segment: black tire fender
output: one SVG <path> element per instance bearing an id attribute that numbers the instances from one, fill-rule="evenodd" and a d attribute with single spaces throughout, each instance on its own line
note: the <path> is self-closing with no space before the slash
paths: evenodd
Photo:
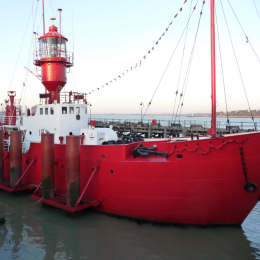
<path id="1" fill-rule="evenodd" d="M 257 191 L 258 189 L 257 185 L 255 183 L 249 182 L 245 184 L 244 189 L 248 192 L 252 193 Z"/>

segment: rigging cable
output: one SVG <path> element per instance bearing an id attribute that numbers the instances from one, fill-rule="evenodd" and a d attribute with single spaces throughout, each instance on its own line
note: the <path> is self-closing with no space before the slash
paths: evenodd
<path id="1" fill-rule="evenodd" d="M 155 95 L 157 92 L 158 88 L 159 88 L 164 77 L 168 69 L 174 55 L 176 51 L 187 28 L 191 19 L 192 15 L 196 9 L 197 4 L 199 0 L 198 0 L 193 8 L 193 9 L 185 26 L 177 43 L 177 44 L 174 49 L 172 53 L 161 76 L 157 85 L 149 102 L 145 109 L 145 111 L 143 115 L 143 118 L 146 115 L 148 110 L 151 105 Z"/>
<path id="2" fill-rule="evenodd" d="M 37 3 L 35 8 L 34 6 L 34 2 L 33 0 L 32 9 L 32 13 L 31 15 L 33 23 L 32 24 L 32 28 L 33 32 L 35 31 L 36 21 L 38 11 L 39 1 L 40 0 L 37 0 Z M 30 71 L 26 70 L 23 83 L 23 87 L 21 93 L 21 97 L 19 103 L 20 105 L 21 103 L 24 95 L 26 84 L 28 83 L 26 83 L 29 72 Z M 33 38 L 32 38 L 29 50 L 27 64 L 31 63 L 30 62 L 31 56 L 31 49 L 32 48 L 34 44 L 34 39 L 36 36 L 35 34 Z M 27 67 L 29 67 L 28 65 Z"/>
<path id="3" fill-rule="evenodd" d="M 228 109 L 227 98 L 226 91 L 226 87 L 224 75 L 223 63 L 221 49 L 221 44 L 220 39 L 219 28 L 217 16 L 217 11 L 216 13 L 216 22 L 218 43 L 218 47 L 219 51 L 220 61 L 222 76 L 222 81 L 224 90 L 225 104 L 227 120 L 227 125 L 230 126 L 229 114 Z"/>
<path id="4" fill-rule="evenodd" d="M 182 72 L 184 59 L 185 55 L 185 51 L 187 42 L 188 30 L 188 25 L 185 33 L 185 35 L 184 44 L 182 54 L 181 62 L 179 72 L 177 83 L 177 88 L 175 94 L 174 103 L 173 105 L 171 117 L 170 124 L 172 124 L 175 110 L 176 105 L 177 101 L 177 98 L 179 91 L 180 84 Z M 190 8 L 190 14 L 192 11 L 192 5 L 193 1 L 191 1 Z"/>
<path id="5" fill-rule="evenodd" d="M 198 35 L 199 30 L 202 16 L 203 12 L 204 4 L 205 6 L 205 1 L 203 1 L 200 13 L 200 15 L 197 27 L 193 44 L 191 52 L 190 57 L 188 64 L 188 66 L 183 84 L 182 92 L 180 96 L 179 104 L 178 105 L 174 122 L 175 124 L 178 114 L 178 109 L 179 111 L 179 116 L 181 113 L 181 111 L 183 107 L 184 99 L 186 92 L 187 89 L 189 76 L 191 68 L 193 58 L 194 54 L 194 51 L 196 46 Z"/>
<path id="6" fill-rule="evenodd" d="M 21 57 L 22 49 L 24 45 L 25 41 L 24 41 L 27 31 L 28 27 L 29 29 L 30 16 L 29 14 L 25 29 L 22 35 L 22 39 L 19 49 L 17 57 L 14 68 L 12 74 L 11 80 L 9 85 L 9 89 L 11 89 L 13 84 L 14 78 L 15 78 L 14 75 L 16 74 L 18 63 Z M 33 7 L 34 5 L 34 1 L 32 5 Z"/>
<path id="7" fill-rule="evenodd" d="M 75 43 L 75 30 L 74 21 L 75 17 L 74 15 L 75 11 L 73 7 L 72 14 L 72 54 L 71 52 L 72 56 L 72 61 L 74 64 L 74 59 Z M 73 89 L 76 89 L 76 91 L 79 91 L 78 85 L 77 83 L 77 79 L 76 81 L 74 70 L 71 69 L 70 71 L 72 75 L 72 83 L 74 87 Z"/>
<path id="8" fill-rule="evenodd" d="M 257 53 L 256 51 L 249 40 L 249 39 L 239 19 L 232 6 L 229 0 L 228 0 L 228 4 L 229 4 L 231 11 L 232 9 L 233 14 L 235 17 L 237 21 L 240 26 L 240 27 L 244 34 L 246 41 L 246 43 L 249 43 L 249 45 L 251 48 L 251 49 L 255 55 L 258 61 L 260 62 L 260 58 Z M 222 7 L 223 9 L 223 6 Z"/>
<path id="9" fill-rule="evenodd" d="M 231 35 L 230 29 L 228 24 L 227 21 L 226 15 L 223 7 L 222 0 L 220 1 L 223 14 L 225 23 L 228 31 L 230 43 L 231 43 L 232 48 L 236 63 L 240 78 L 242 86 L 243 86 L 243 90 L 245 95 L 248 107 L 251 117 L 251 118 L 253 122 L 255 131 L 257 130 L 256 128 L 256 124 L 254 118 L 250 105 L 248 97 L 245 86 L 244 79 L 243 79 L 241 71 L 237 57 L 233 42 Z"/>
<path id="10" fill-rule="evenodd" d="M 256 4 L 255 0 L 253 0 L 253 3 L 258 17 L 260 20 L 260 15 Z"/>

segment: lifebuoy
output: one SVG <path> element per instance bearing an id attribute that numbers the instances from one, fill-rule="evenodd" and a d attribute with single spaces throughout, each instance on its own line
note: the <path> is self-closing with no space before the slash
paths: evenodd
<path id="1" fill-rule="evenodd" d="M 258 188 L 256 184 L 251 182 L 247 182 L 244 187 L 244 189 L 248 192 L 252 192 L 250 193 L 255 192 L 256 192 Z"/>

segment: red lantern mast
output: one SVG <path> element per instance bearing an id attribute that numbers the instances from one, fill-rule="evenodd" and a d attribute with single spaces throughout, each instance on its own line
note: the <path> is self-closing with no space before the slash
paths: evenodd
<path id="1" fill-rule="evenodd" d="M 60 103 L 60 93 L 61 89 L 65 86 L 67 80 L 66 77 L 66 68 L 73 66 L 73 53 L 70 57 L 67 52 L 66 45 L 68 39 L 61 35 L 61 27 L 59 33 L 56 26 L 52 24 L 49 28 L 49 32 L 45 33 L 44 8 L 44 0 L 42 0 L 43 14 L 43 35 L 38 38 L 39 44 L 39 50 L 36 54 L 36 57 L 34 61 L 34 65 L 41 67 L 41 77 L 42 83 L 45 87 L 48 93 L 40 96 L 47 98 L 49 104 L 56 103 Z M 60 19 L 61 22 L 61 9 L 59 9 Z"/>

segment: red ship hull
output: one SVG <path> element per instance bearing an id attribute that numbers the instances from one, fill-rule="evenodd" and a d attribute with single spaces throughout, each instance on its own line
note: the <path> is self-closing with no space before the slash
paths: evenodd
<path id="1" fill-rule="evenodd" d="M 260 191 L 251 192 L 245 191 L 245 167 L 248 181 L 260 186 L 260 133 L 249 133 L 209 139 L 177 142 L 173 141 L 163 141 L 141 142 L 145 146 L 157 145 L 157 151 L 169 153 L 169 158 L 158 155 L 152 155 L 134 158 L 131 151 L 141 143 L 135 143 L 124 145 L 104 145 L 100 146 L 80 145 L 80 190 L 81 196 L 78 210 L 92 206 L 100 211 L 118 215 L 158 222 L 207 225 L 214 224 L 241 224 L 260 198 Z M 51 205 L 73 212 L 73 207 L 66 205 L 66 188 L 67 184 L 66 169 L 66 145 L 54 145 L 54 184 L 55 198 L 43 199 L 40 190 L 42 165 L 41 164 L 41 143 L 32 143 L 28 152 L 23 155 L 23 169 L 30 167 L 22 181 L 22 186 L 27 187 L 38 186 L 34 198 Z M 5 159 L 5 181 L 9 182 L 9 159 Z M 241 159 L 241 146 L 244 151 Z"/>

